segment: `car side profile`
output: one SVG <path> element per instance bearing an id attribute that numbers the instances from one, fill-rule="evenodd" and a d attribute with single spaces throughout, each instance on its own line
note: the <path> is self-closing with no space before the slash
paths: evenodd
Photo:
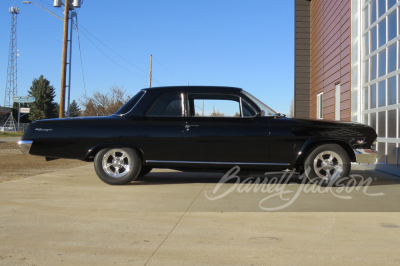
<path id="1" fill-rule="evenodd" d="M 32 122 L 18 143 L 22 152 L 33 155 L 44 156 L 49 160 L 59 158 L 79 159 L 86 161 L 94 161 L 94 167 L 99 178 L 107 184 L 118 185 L 126 184 L 149 173 L 153 168 L 166 168 L 184 171 L 226 171 L 236 165 L 247 171 L 278 171 L 295 169 L 300 172 L 305 172 L 308 178 L 327 182 L 348 175 L 351 169 L 351 162 L 364 163 L 374 163 L 378 154 L 373 148 L 377 135 L 374 129 L 369 126 L 357 123 L 322 120 L 288 118 L 276 112 L 243 89 L 230 87 L 178 86 L 142 89 L 113 115 L 105 117 L 85 117 L 43 120 Z"/>

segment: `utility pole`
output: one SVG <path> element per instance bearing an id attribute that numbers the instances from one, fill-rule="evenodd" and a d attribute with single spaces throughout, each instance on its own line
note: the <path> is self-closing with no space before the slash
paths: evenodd
<path id="1" fill-rule="evenodd" d="M 67 55 L 68 33 L 68 25 L 70 2 L 70 0 L 65 0 L 64 22 L 63 41 L 62 63 L 61 80 L 60 104 L 59 117 L 59 118 L 63 118 L 64 117 L 65 107 L 65 97 L 66 79 L 66 75 L 67 65 L 66 67 L 67 59 Z"/>
<path id="2" fill-rule="evenodd" d="M 149 87 L 151 87 L 152 77 L 152 55 L 150 55 L 150 65 L 149 80 Z"/>
<path id="3" fill-rule="evenodd" d="M 67 117 L 71 116 L 70 115 L 69 111 L 70 105 L 70 101 L 71 83 L 71 72 L 72 64 L 71 66 L 72 58 L 72 39 L 73 21 L 73 17 L 76 17 L 77 13 L 76 12 L 72 12 L 70 18 L 70 28 L 69 47 L 69 59 L 68 63 L 67 63 L 69 67 L 68 70 L 68 90 L 67 109 Z"/>

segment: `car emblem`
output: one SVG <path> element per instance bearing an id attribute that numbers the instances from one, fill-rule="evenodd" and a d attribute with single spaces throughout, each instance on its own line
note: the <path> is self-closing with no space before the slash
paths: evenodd
<path id="1" fill-rule="evenodd" d="M 54 130 L 52 129 L 45 129 L 39 128 L 35 128 L 35 131 L 43 131 L 48 132 Z"/>

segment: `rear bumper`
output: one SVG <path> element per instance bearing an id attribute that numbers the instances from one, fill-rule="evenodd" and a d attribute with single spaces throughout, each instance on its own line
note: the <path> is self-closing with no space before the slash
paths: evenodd
<path id="1" fill-rule="evenodd" d="M 366 163 L 371 164 L 375 163 L 376 160 L 379 155 L 379 153 L 371 149 L 354 149 L 356 160 L 357 163 Z"/>
<path id="2" fill-rule="evenodd" d="M 19 147 L 22 152 L 22 153 L 27 154 L 29 154 L 29 152 L 31 148 L 33 141 L 29 140 L 21 140 L 17 142 L 17 143 Z"/>

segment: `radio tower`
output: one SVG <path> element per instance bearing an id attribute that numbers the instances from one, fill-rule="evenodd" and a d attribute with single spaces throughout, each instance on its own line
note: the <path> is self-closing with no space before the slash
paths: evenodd
<path id="1" fill-rule="evenodd" d="M 18 57 L 17 50 L 17 37 L 16 33 L 17 19 L 17 14 L 19 14 L 19 7 L 10 7 L 8 12 L 12 15 L 10 41 L 9 52 L 8 63 L 6 83 L 5 96 L 4 107 L 12 107 L 13 102 L 12 97 L 17 95 L 17 55 Z"/>

